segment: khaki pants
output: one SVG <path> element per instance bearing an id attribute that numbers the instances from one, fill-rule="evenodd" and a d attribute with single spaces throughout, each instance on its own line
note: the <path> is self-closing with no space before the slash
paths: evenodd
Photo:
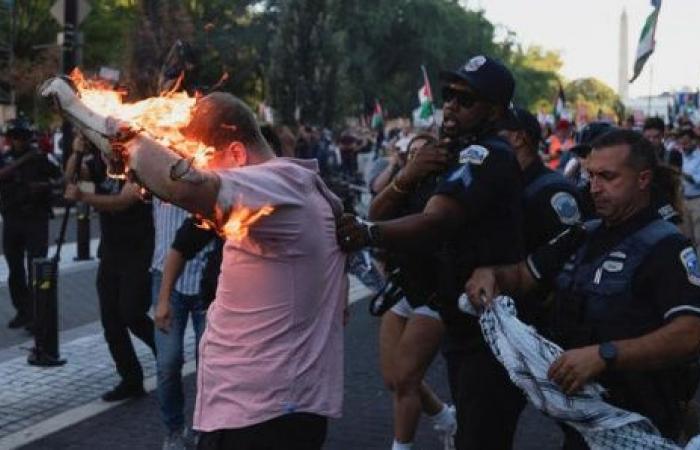
<path id="1" fill-rule="evenodd" d="M 679 226 L 684 235 L 691 240 L 696 251 L 700 248 L 700 197 L 689 199 L 684 200 L 684 206 L 683 223 Z"/>

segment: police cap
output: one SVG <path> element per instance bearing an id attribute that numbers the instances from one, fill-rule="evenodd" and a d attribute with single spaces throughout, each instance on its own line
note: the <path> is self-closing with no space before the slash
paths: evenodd
<path id="1" fill-rule="evenodd" d="M 501 62 L 486 56 L 480 55 L 472 58 L 463 65 L 452 71 L 444 71 L 440 72 L 440 78 L 443 82 L 450 83 L 455 83 L 464 82 L 479 96 L 485 100 L 494 104 L 507 107 L 510 103 L 512 99 L 515 86 L 515 81 L 511 72 Z"/>
<path id="2" fill-rule="evenodd" d="M 542 140 L 541 128 L 539 122 L 535 116 L 525 109 L 517 107 L 511 109 L 510 113 L 504 121 L 502 127 L 507 130 L 518 131 L 523 131 L 528 137 L 533 145 L 539 144 Z"/>

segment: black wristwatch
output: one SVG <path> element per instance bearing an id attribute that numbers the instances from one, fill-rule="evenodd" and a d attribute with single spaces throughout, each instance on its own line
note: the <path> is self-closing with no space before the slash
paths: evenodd
<path id="1" fill-rule="evenodd" d="M 618 350 L 616 346 L 611 342 L 604 342 L 599 345 L 598 351 L 600 356 L 605 362 L 607 368 L 609 368 L 613 365 L 616 360 L 618 356 Z"/>

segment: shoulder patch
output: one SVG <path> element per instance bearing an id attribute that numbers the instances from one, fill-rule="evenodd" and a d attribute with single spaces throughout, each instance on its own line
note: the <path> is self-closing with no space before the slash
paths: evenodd
<path id="1" fill-rule="evenodd" d="M 476 71 L 486 62 L 486 58 L 481 55 L 479 55 L 472 58 L 465 64 L 464 69 L 467 72 L 472 72 Z"/>
<path id="2" fill-rule="evenodd" d="M 566 225 L 573 225 L 581 220 L 581 216 L 576 199 L 568 192 L 559 192 L 551 197 L 550 203 L 562 223 Z"/>
<path id="3" fill-rule="evenodd" d="M 679 216 L 678 212 L 677 212 L 671 204 L 666 204 L 662 206 L 657 210 L 658 215 L 664 220 L 669 220 Z"/>
<path id="4" fill-rule="evenodd" d="M 700 287 L 700 268 L 698 264 L 698 260 L 697 255 L 693 247 L 687 247 L 680 252 L 679 257 L 682 264 L 685 269 L 690 283 Z"/>
<path id="5" fill-rule="evenodd" d="M 469 164 L 481 165 L 488 156 L 490 151 L 485 147 L 480 145 L 473 144 L 475 145 L 471 145 L 460 152 L 459 157 L 459 163 L 462 164 L 471 163 Z"/>

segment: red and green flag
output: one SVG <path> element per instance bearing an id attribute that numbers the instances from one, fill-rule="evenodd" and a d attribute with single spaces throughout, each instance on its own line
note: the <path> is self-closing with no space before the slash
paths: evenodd
<path id="1" fill-rule="evenodd" d="M 375 101 L 375 108 L 371 118 L 371 128 L 377 129 L 378 128 L 382 128 L 384 123 L 383 113 L 382 106 L 377 98 Z"/>
<path id="2" fill-rule="evenodd" d="M 661 4 L 661 0 L 652 0 L 653 11 L 647 18 L 639 38 L 636 57 L 634 67 L 634 73 L 630 81 L 631 84 L 641 73 L 644 65 L 654 51 L 655 47 L 655 33 Z"/>
<path id="3" fill-rule="evenodd" d="M 421 66 L 422 71 L 423 75 L 423 86 L 419 89 L 418 94 L 420 109 L 418 114 L 419 118 L 423 120 L 427 120 L 434 115 L 433 98 L 432 92 L 430 84 L 425 66 Z"/>

